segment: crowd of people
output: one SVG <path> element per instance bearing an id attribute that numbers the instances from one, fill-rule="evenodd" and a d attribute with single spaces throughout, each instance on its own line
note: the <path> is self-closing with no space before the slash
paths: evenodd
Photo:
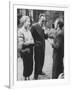
<path id="1" fill-rule="evenodd" d="M 45 39 L 51 38 L 53 41 L 54 42 L 50 43 L 53 49 L 53 57 L 52 55 L 53 60 L 52 75 L 52 79 L 63 78 L 64 78 L 64 62 L 63 64 L 64 60 L 63 62 L 64 58 L 64 22 L 62 18 L 57 18 L 53 24 L 52 22 L 52 26 L 49 30 L 46 26 L 46 19 L 45 14 L 40 14 L 39 17 L 39 19 L 37 23 L 31 24 L 32 23 L 29 16 L 22 16 L 20 20 L 21 27 L 18 28 L 18 53 L 20 53 L 20 57 L 22 58 L 23 62 L 23 75 L 25 80 L 30 80 L 30 75 L 32 74 L 33 70 L 33 63 L 34 65 L 33 61 L 33 59 L 35 63 L 34 68 L 34 75 L 33 79 L 37 80 L 39 75 L 45 75 L 45 74 L 42 70 L 44 64 L 45 52 Z"/>

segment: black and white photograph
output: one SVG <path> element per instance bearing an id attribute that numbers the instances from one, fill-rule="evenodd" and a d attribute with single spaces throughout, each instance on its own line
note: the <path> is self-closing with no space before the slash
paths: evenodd
<path id="1" fill-rule="evenodd" d="M 0 44 L 0 90 L 46 90 L 72 90 L 72 45 L 72 0 L 0 0 L 0 18 Z"/>
<path id="2" fill-rule="evenodd" d="M 65 67 L 64 66 L 64 11 L 60 10 L 61 11 L 55 10 L 47 10 L 31 9 L 17 8 L 17 79 L 18 81 L 37 80 L 42 80 L 59 79 L 64 79 L 65 74 L 64 71 Z"/>

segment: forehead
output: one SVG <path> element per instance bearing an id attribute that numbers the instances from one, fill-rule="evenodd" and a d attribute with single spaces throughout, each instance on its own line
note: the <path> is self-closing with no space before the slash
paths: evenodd
<path id="1" fill-rule="evenodd" d="M 45 19 L 45 16 L 42 16 L 39 18 L 44 19 Z"/>

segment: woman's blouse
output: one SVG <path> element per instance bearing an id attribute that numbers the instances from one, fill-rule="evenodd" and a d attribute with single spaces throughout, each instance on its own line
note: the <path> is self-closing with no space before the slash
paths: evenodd
<path id="1" fill-rule="evenodd" d="M 26 45 L 30 44 L 34 44 L 34 41 L 32 36 L 30 30 L 26 30 L 25 28 L 22 28 L 18 30 L 18 48 L 20 48 L 21 49 L 23 44 Z"/>

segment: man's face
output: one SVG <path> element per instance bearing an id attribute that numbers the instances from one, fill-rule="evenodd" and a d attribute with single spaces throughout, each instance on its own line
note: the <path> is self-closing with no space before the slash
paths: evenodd
<path id="1" fill-rule="evenodd" d="M 40 19 L 41 26 L 45 25 L 45 20 L 46 20 L 45 16 L 41 16 Z"/>

